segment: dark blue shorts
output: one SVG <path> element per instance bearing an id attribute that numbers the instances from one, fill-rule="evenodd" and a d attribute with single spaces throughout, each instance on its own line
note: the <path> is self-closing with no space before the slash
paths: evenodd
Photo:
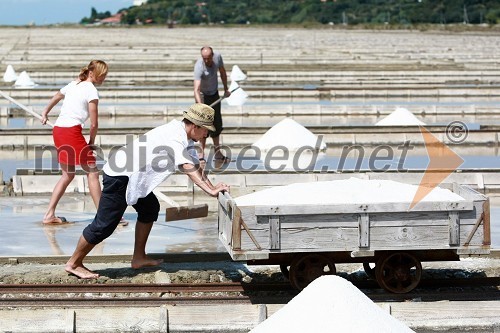
<path id="1" fill-rule="evenodd" d="M 101 242 L 112 234 L 118 225 L 128 205 L 126 201 L 126 191 L 129 178 L 126 176 L 109 176 L 103 173 L 103 188 L 97 212 L 93 221 L 83 231 L 83 236 L 88 243 L 93 244 L 97 244 Z M 157 220 L 159 213 L 160 205 L 155 195 L 151 192 L 145 197 L 140 199 L 133 206 L 138 214 L 137 223 L 152 223 Z"/>

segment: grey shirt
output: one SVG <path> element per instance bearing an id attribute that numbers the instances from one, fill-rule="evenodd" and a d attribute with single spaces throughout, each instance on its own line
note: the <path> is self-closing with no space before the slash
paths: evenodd
<path id="1" fill-rule="evenodd" d="M 200 90 L 202 94 L 209 95 L 215 95 L 218 91 L 218 72 L 219 68 L 224 66 L 222 57 L 220 53 L 214 51 L 213 58 L 213 63 L 211 67 L 207 67 L 204 62 L 202 58 L 199 58 L 195 64 L 194 69 L 194 80 L 200 80 Z"/>

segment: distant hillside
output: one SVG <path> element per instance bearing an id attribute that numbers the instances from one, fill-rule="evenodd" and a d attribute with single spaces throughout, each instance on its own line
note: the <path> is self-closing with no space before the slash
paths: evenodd
<path id="1" fill-rule="evenodd" d="M 500 24 L 500 0 L 294 0 L 207 0 L 203 2 L 191 0 L 150 0 L 144 5 L 127 8 L 121 20 L 123 24 L 239 24 L 346 24 L 350 25 L 365 24 L 449 24 L 453 23 L 488 24 Z M 111 15 L 107 13 L 97 13 L 94 8 L 90 17 L 82 19 L 81 23 L 91 23 Z"/>

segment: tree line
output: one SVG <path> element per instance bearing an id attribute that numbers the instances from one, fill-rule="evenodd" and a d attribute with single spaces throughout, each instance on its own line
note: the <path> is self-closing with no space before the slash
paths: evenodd
<path id="1" fill-rule="evenodd" d="M 207 0 L 203 1 L 187 0 L 151 0 L 140 6 L 134 6 L 120 10 L 123 14 L 120 23 L 129 25 L 140 24 L 224 24 L 342 24 L 348 25 L 371 24 L 411 25 L 416 24 L 454 24 L 458 23 L 475 24 L 500 24 L 500 0 L 257 0 Z M 80 20 L 82 24 L 93 23 L 105 17 L 111 16 L 110 12 L 104 13 L 99 13 L 92 8 L 91 16 Z"/>

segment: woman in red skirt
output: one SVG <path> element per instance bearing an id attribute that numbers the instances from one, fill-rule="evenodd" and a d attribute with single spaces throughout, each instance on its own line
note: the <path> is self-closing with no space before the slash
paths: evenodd
<path id="1" fill-rule="evenodd" d="M 77 165 L 87 172 L 89 192 L 97 208 L 101 194 L 99 175 L 92 147 L 94 144 L 98 129 L 98 103 L 99 99 L 98 92 L 95 86 L 101 85 L 107 76 L 109 66 L 102 60 L 93 60 L 85 67 L 81 69 L 78 80 L 73 81 L 64 87 L 53 96 L 43 111 L 41 121 L 44 125 L 48 120 L 48 114 L 59 101 L 63 100 L 60 114 L 53 128 L 53 138 L 58 154 L 58 159 L 62 172 L 62 176 L 54 188 L 48 208 L 43 219 L 43 224 L 58 224 L 66 222 L 66 218 L 56 216 L 55 212 L 57 204 L 65 192 L 67 187 L 75 177 L 75 170 Z M 82 133 L 82 127 L 90 117 L 90 136 L 87 143 Z"/>

